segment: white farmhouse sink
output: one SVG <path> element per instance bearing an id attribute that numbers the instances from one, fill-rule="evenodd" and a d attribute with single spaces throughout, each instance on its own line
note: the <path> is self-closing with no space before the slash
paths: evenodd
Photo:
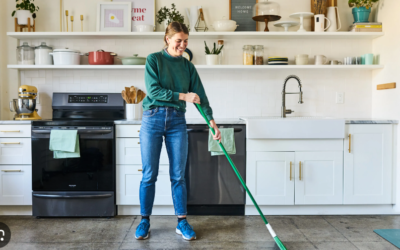
<path id="1" fill-rule="evenodd" d="M 345 120 L 343 119 L 316 117 L 288 117 L 284 118 L 278 117 L 240 117 L 240 119 L 245 120 L 247 124 L 247 138 L 250 139 L 343 139 L 345 136 Z"/>

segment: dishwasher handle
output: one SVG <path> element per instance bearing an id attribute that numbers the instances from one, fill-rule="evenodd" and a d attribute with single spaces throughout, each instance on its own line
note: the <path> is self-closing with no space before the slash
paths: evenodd
<path id="1" fill-rule="evenodd" d="M 68 199 L 78 199 L 97 198 L 107 198 L 112 196 L 112 194 L 93 194 L 89 195 L 79 194 L 74 195 L 74 194 L 63 195 L 49 194 L 33 194 L 33 196 L 40 198 L 49 198 Z"/>
<path id="2" fill-rule="evenodd" d="M 190 133 L 194 133 L 207 132 L 208 134 L 209 130 L 210 129 L 187 129 L 187 132 Z M 234 133 L 242 132 L 243 129 L 239 128 L 234 128 Z"/>
<path id="3" fill-rule="evenodd" d="M 108 134 L 112 132 L 112 130 L 78 130 L 78 134 Z M 50 134 L 51 132 L 51 130 L 32 130 L 33 133 L 38 134 Z M 68 131 L 67 129 L 66 131 Z"/>

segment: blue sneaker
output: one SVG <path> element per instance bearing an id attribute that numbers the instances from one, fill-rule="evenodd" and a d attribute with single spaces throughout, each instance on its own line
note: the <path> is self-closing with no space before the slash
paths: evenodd
<path id="1" fill-rule="evenodd" d="M 150 229 L 150 224 L 148 220 L 146 219 L 142 219 L 140 223 L 137 227 L 136 229 L 135 238 L 138 240 L 143 240 L 148 238 L 149 237 Z"/>
<path id="2" fill-rule="evenodd" d="M 190 240 L 194 240 L 196 239 L 196 235 L 194 231 L 193 232 L 193 227 L 188 223 L 186 219 L 184 220 L 183 220 L 179 223 L 178 224 L 176 229 L 176 233 L 180 235 L 182 235 L 183 239 L 190 241 Z"/>

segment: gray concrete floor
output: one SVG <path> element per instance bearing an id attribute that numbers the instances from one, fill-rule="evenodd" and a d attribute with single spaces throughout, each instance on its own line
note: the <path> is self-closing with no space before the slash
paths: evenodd
<path id="1" fill-rule="evenodd" d="M 45 218 L 37 219 L 31 216 L 0 216 L 0 221 L 10 226 L 12 236 L 11 242 L 2 249 L 139 249 L 269 249 L 277 249 L 264 224 L 259 216 L 189 216 L 188 221 L 194 228 L 197 235 L 197 240 L 188 242 L 175 233 L 176 221 L 176 216 L 151 216 L 151 232 L 149 240 L 137 241 L 134 237 L 135 230 L 141 217 L 135 216 L 117 216 L 111 219 L 87 218 Z M 335 249 L 340 250 L 351 250 L 355 249 L 366 250 L 394 250 L 398 249 L 373 232 L 374 229 L 385 229 L 400 228 L 400 216 L 266 216 L 279 237 L 289 250 Z"/>

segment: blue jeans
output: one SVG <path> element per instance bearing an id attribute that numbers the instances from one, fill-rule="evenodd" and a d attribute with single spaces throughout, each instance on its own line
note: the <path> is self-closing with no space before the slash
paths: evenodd
<path id="1" fill-rule="evenodd" d="M 172 197 L 176 215 L 187 215 L 187 194 L 185 178 L 185 172 L 188 150 L 188 138 L 186 128 L 186 124 L 185 113 L 171 107 L 158 107 L 143 112 L 142 124 L 140 131 L 140 143 L 143 174 L 139 192 L 141 215 L 146 216 L 151 215 L 155 196 L 155 184 L 158 175 L 160 154 L 164 137 L 169 160 L 169 170 L 171 183 Z"/>

